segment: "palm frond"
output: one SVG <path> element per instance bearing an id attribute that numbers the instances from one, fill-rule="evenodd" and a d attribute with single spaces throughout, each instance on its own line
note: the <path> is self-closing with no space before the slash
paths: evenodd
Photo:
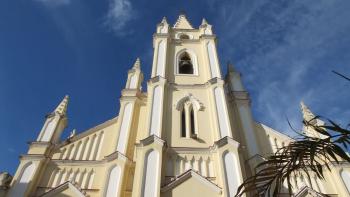
<path id="1" fill-rule="evenodd" d="M 281 191 L 283 183 L 287 184 L 289 194 L 292 194 L 292 187 L 291 178 L 294 174 L 304 172 L 310 181 L 310 173 L 316 174 L 317 178 L 324 179 L 324 168 L 330 169 L 329 162 L 334 162 L 338 163 L 343 160 L 349 162 L 350 162 L 350 158 L 343 149 L 350 145 L 350 131 L 341 127 L 341 126 L 330 120 L 328 125 L 320 126 L 313 124 L 314 119 L 308 121 L 304 121 L 304 125 L 313 129 L 324 136 L 324 138 L 319 138 L 310 136 L 300 133 L 300 138 L 286 146 L 279 149 L 275 154 L 268 157 L 267 159 L 256 166 L 256 174 L 247 178 L 239 187 L 235 196 L 241 196 L 245 193 L 249 192 L 253 192 L 260 196 L 264 196 L 268 195 L 277 196 Z"/>

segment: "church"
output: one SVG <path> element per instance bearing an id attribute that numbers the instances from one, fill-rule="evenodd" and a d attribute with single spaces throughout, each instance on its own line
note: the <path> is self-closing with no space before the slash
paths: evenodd
<path id="1" fill-rule="evenodd" d="M 35 141 L 29 143 L 28 152 L 20 156 L 20 163 L 13 177 L 6 173 L 0 174 L 0 195 L 9 197 L 36 196 L 46 197 L 53 196 L 65 197 L 72 196 L 83 197 L 87 196 L 96 197 L 233 197 L 241 183 L 254 172 L 254 167 L 267 156 L 272 154 L 279 148 L 294 140 L 289 137 L 253 119 L 251 108 L 251 100 L 241 81 L 241 75 L 230 63 L 227 67 L 227 74 L 224 76 L 218 59 L 216 37 L 211 26 L 204 18 L 199 28 L 194 28 L 183 13 L 181 14 L 174 25 L 170 25 L 165 18 L 157 25 L 153 38 L 153 58 L 151 75 L 147 82 L 147 92 L 142 91 L 143 74 L 140 58 L 136 60 L 127 73 L 125 88 L 121 91 L 119 115 L 79 134 L 73 132 L 66 140 L 60 137 L 67 126 L 67 116 L 69 97 L 65 96 L 61 102 L 46 118 L 42 128 Z M 321 193 L 341 197 L 350 196 L 350 164 L 344 163 L 339 165 L 332 164 L 332 171 L 324 170 L 326 180 L 321 180 L 314 175 L 308 180 L 301 172 L 292 178 L 293 194 L 298 197 L 311 196 L 322 196 Z M 302 103 L 301 109 L 305 119 L 315 117 L 308 107 Z M 280 196 L 289 196 L 285 193 Z"/>

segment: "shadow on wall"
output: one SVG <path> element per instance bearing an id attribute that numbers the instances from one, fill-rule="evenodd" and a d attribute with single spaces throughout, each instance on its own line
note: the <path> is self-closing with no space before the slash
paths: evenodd
<path id="1" fill-rule="evenodd" d="M 9 188 L 7 197 L 13 197 L 26 196 L 24 195 L 26 191 L 26 190 L 31 183 L 31 181 L 27 183 L 23 183 L 19 182 L 19 184 L 16 179 L 13 183 L 13 187 L 11 188 Z"/>
<path id="2" fill-rule="evenodd" d="M 256 127 L 258 130 L 259 131 L 265 131 L 263 132 L 257 132 L 261 134 L 259 137 L 261 140 L 258 140 L 258 143 L 261 142 L 259 143 L 264 142 L 268 143 L 266 144 L 261 144 L 260 147 L 262 147 L 261 153 L 264 157 L 272 154 L 275 151 L 272 148 L 273 144 L 270 144 L 270 139 L 268 138 L 272 136 L 266 135 L 265 129 L 262 126 L 262 125 L 258 123 L 257 122 Z"/>

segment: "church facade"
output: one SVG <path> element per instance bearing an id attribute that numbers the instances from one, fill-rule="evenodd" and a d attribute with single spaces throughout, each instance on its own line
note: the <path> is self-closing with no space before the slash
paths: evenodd
<path id="1" fill-rule="evenodd" d="M 183 196 L 222 197 L 234 196 L 238 187 L 244 179 L 254 173 L 254 167 L 263 157 L 271 154 L 294 139 L 253 120 L 250 105 L 250 98 L 241 81 L 241 74 L 228 64 L 227 76 L 223 76 L 220 66 L 216 46 L 216 37 L 212 30 L 212 26 L 203 19 L 199 28 L 193 28 L 185 15 L 180 15 L 174 26 L 170 26 L 165 18 L 157 26 L 153 39 L 154 54 L 151 76 L 147 83 L 147 92 L 142 92 L 141 85 L 144 77 L 141 68 L 141 63 L 138 58 L 128 73 L 126 84 L 121 94 L 119 115 L 99 125 L 76 135 L 74 133 L 67 139 L 61 141 L 61 135 L 67 124 L 68 95 L 66 96 L 53 112 L 48 116 L 36 140 L 30 143 L 28 152 L 20 157 L 20 163 L 14 176 L 10 180 L 3 172 L 1 180 L 0 196 L 18 197 L 23 196 L 86 196 L 97 197 L 101 196 L 112 197 L 178 197 Z M 294 196 L 317 196 L 322 193 L 338 196 L 349 196 L 350 186 L 350 164 L 334 165 L 331 172 L 325 170 L 326 180 L 320 180 L 315 176 L 311 176 L 311 182 L 300 174 L 292 178 Z M 313 114 L 306 106 L 302 105 L 303 114 L 309 117 Z"/>

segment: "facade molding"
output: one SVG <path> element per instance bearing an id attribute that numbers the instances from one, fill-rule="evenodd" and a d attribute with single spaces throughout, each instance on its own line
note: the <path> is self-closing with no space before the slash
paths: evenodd
<path id="1" fill-rule="evenodd" d="M 166 146 L 166 141 L 162 140 L 162 139 L 155 135 L 152 135 L 142 140 L 139 141 L 141 142 L 135 145 L 138 147 L 144 147 L 154 143 L 154 144 L 159 145 L 162 147 Z"/>
<path id="2" fill-rule="evenodd" d="M 58 195 L 58 194 L 67 189 L 69 189 L 77 195 L 77 197 L 88 197 L 88 196 L 85 191 L 82 190 L 78 185 L 74 184 L 69 181 L 66 182 L 48 191 L 43 194 L 39 196 L 41 197 L 49 197 Z"/>
<path id="3" fill-rule="evenodd" d="M 165 192 L 172 189 L 176 187 L 190 178 L 193 178 L 203 184 L 207 186 L 215 192 L 219 194 L 223 193 L 222 192 L 222 188 L 221 188 L 206 178 L 202 176 L 196 172 L 191 169 L 178 176 L 172 181 L 166 185 L 161 188 L 161 192 Z"/>

